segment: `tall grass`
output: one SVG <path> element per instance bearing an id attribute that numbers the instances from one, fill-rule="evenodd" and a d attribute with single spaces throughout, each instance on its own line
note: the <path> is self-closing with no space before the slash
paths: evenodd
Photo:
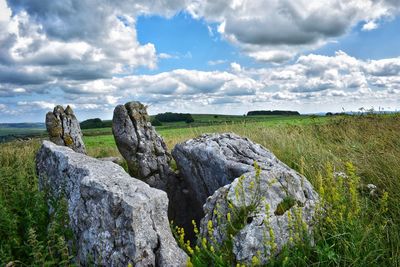
<path id="1" fill-rule="evenodd" d="M 38 180 L 36 174 L 34 160 L 34 156 L 39 146 L 39 141 L 32 141 L 28 142 L 13 142 L 0 145 L 0 266 L 57 266 L 69 264 L 71 258 L 69 254 L 69 249 L 66 242 L 71 238 L 71 232 L 65 226 L 67 225 L 66 208 L 65 203 L 60 201 L 55 208 L 55 212 L 49 216 L 46 197 L 45 193 L 38 191 Z"/>
<path id="2" fill-rule="evenodd" d="M 299 243 L 285 251 L 276 261 L 276 265 L 299 266 L 303 265 L 326 266 L 400 266 L 400 116 L 384 116 L 337 117 L 327 120 L 318 120 L 305 124 L 266 125 L 262 122 L 237 124 L 228 124 L 203 127 L 159 130 L 169 148 L 180 142 L 206 132 L 233 132 L 245 136 L 269 149 L 281 160 L 293 168 L 303 173 L 321 194 L 321 187 L 325 191 L 340 192 L 339 198 L 332 198 L 329 194 L 325 195 L 325 201 L 333 207 L 335 212 L 321 220 L 321 224 L 315 228 L 314 247 Z M 70 236 L 62 226 L 65 218 L 56 218 L 48 215 L 45 195 L 38 192 L 34 161 L 34 155 L 39 146 L 39 140 L 29 142 L 14 142 L 0 145 L 0 266 L 13 262 L 25 265 L 48 265 L 68 262 L 68 256 L 63 245 Z M 360 186 L 371 183 L 377 186 L 379 192 L 375 198 L 362 191 L 357 191 L 357 202 L 360 209 L 356 216 L 340 217 L 340 211 L 344 204 L 349 205 L 347 187 L 334 187 L 339 180 L 332 180 L 333 173 L 344 172 L 349 176 L 356 177 Z M 98 137 L 94 136 L 84 137 L 90 155 L 98 157 L 119 155 L 111 135 Z M 349 162 L 355 167 L 349 169 Z"/>
<path id="3" fill-rule="evenodd" d="M 321 184 L 326 184 L 333 174 L 348 171 L 346 167 L 350 161 L 355 167 L 355 175 L 360 178 L 359 184 L 361 188 L 370 183 L 376 185 L 380 196 L 375 199 L 371 199 L 370 195 L 360 194 L 359 201 L 362 208 L 358 216 L 340 221 L 338 217 L 333 216 L 334 223 L 330 224 L 324 223 L 317 229 L 316 240 L 316 247 L 296 251 L 296 247 L 286 252 L 289 256 L 286 264 L 294 266 L 306 265 L 377 266 L 400 266 L 400 116 L 379 116 L 337 117 L 326 123 L 303 125 L 278 125 L 274 127 L 265 127 L 259 124 L 237 125 L 228 125 L 214 128 L 213 131 L 218 132 L 232 131 L 238 134 L 245 136 L 269 149 L 280 159 L 291 167 L 305 174 L 312 184 L 316 185 L 322 179 Z M 386 197 L 387 210 L 383 213 L 379 203 L 384 193 Z M 180 135 L 175 136 L 171 135 L 167 140 L 170 144 L 182 139 Z M 191 137 L 201 133 L 196 129 L 192 129 Z M 329 190 L 336 189 L 330 186 Z"/>

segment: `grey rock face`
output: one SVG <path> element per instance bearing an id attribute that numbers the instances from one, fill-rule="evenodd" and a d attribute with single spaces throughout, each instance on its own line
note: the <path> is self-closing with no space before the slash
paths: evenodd
<path id="1" fill-rule="evenodd" d="M 171 233 L 167 215 L 168 198 L 165 192 L 150 187 L 141 181 L 131 177 L 118 165 L 108 161 L 100 161 L 82 154 L 76 153 L 69 148 L 55 145 L 45 140 L 37 155 L 36 161 L 41 189 L 47 188 L 52 196 L 56 199 L 63 195 L 68 201 L 68 213 L 70 220 L 70 224 L 75 236 L 78 254 L 76 258 L 79 264 L 85 266 L 89 265 L 88 259 L 93 259 L 95 265 L 112 266 L 127 266 L 130 262 L 136 266 L 185 266 L 187 256 L 177 245 Z"/>
<path id="2" fill-rule="evenodd" d="M 169 163 L 171 159 L 166 146 L 163 140 L 156 132 L 150 122 L 148 114 L 145 106 L 139 102 L 130 102 L 123 105 L 118 105 L 114 110 L 112 130 L 118 148 L 121 154 L 127 161 L 130 174 L 144 181 L 154 188 L 166 189 L 166 178 L 170 172 Z"/>
<path id="3" fill-rule="evenodd" d="M 167 192 L 170 203 L 168 211 L 169 217 L 172 221 L 186 230 L 191 238 L 190 233 L 193 229 L 191 222 L 193 218 L 199 221 L 203 213 L 197 214 L 196 211 L 201 210 L 201 206 L 194 208 L 195 203 L 192 199 L 192 195 L 185 182 L 171 169 L 169 165 L 171 158 L 164 141 L 157 133 L 149 121 L 149 117 L 145 106 L 139 102 L 129 102 L 124 105 L 120 105 L 115 108 L 114 112 L 112 129 L 117 146 L 121 154 L 128 163 L 129 173 L 133 176 L 142 180 L 151 186 Z"/>
<path id="4" fill-rule="evenodd" d="M 278 254 L 289 241 L 289 237 L 296 238 L 289 233 L 296 233 L 295 228 L 301 226 L 305 232 L 310 232 L 313 224 L 313 219 L 318 196 L 308 181 L 302 176 L 284 166 L 278 165 L 268 171 L 261 171 L 258 179 L 255 172 L 248 172 L 241 178 L 237 178 L 231 183 L 218 190 L 209 198 L 204 206 L 205 216 L 201 221 L 200 228 L 201 235 L 210 239 L 207 227 L 209 220 L 213 222 L 214 228 L 212 235 L 213 239 L 220 243 L 227 238 L 227 218 L 229 213 L 231 222 L 235 220 L 235 215 L 240 210 L 247 210 L 246 219 L 247 223 L 234 236 L 233 252 L 238 262 L 251 263 L 253 256 L 257 256 L 263 264 L 267 264 L 269 256 Z"/>
<path id="5" fill-rule="evenodd" d="M 53 111 L 46 114 L 46 127 L 51 141 L 58 145 L 70 147 L 70 148 L 79 153 L 86 154 L 86 149 L 82 138 L 82 134 L 79 123 L 74 114 L 70 106 L 65 109 L 61 106 L 56 106 Z"/>
<path id="6" fill-rule="evenodd" d="M 198 206 L 204 205 L 205 217 L 201 220 L 200 231 L 203 236 L 220 242 L 226 238 L 226 228 L 228 212 L 232 217 L 240 210 L 247 210 L 248 214 L 247 223 L 234 237 L 233 251 L 238 261 L 250 263 L 253 256 L 257 255 L 257 251 L 266 253 L 260 258 L 264 264 L 267 260 L 269 254 L 278 253 L 289 240 L 290 225 L 288 215 L 300 210 L 306 226 L 311 225 L 316 203 L 318 196 L 307 179 L 296 172 L 277 159 L 270 151 L 246 138 L 230 133 L 223 134 L 206 134 L 178 145 L 174 149 L 172 154 L 180 170 L 182 176 L 186 181 L 196 200 Z M 274 250 L 264 244 L 272 243 L 270 239 L 270 228 L 274 234 Z M 255 161 L 258 164 L 261 172 L 257 180 L 253 165 Z M 210 238 L 207 225 L 210 220 L 214 224 L 214 230 Z M 243 178 L 238 178 L 243 174 Z"/>
<path id="7" fill-rule="evenodd" d="M 272 153 L 258 144 L 254 143 L 248 139 L 244 138 L 232 133 L 225 133 L 223 134 L 205 134 L 197 138 L 176 145 L 172 152 L 174 158 L 180 171 L 182 177 L 186 180 L 196 199 L 200 206 L 204 204 L 207 198 L 213 194 L 219 188 L 230 183 L 236 178 L 245 173 L 254 170 L 253 165 L 255 161 L 264 170 L 271 170 L 274 166 L 280 162 Z"/>
<path id="8" fill-rule="evenodd" d="M 121 164 L 123 162 L 122 158 L 118 157 L 106 157 L 102 158 L 97 158 L 98 160 L 103 161 L 110 161 L 117 164 Z"/>

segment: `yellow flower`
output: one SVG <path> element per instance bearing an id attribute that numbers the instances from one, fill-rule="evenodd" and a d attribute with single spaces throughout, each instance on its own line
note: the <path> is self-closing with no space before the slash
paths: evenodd
<path id="1" fill-rule="evenodd" d="M 195 220 L 192 220 L 192 224 L 194 228 L 194 233 L 197 235 L 199 233 Z"/>
<path id="2" fill-rule="evenodd" d="M 193 267 L 193 265 L 190 260 L 190 258 L 188 258 L 186 266 L 189 267 Z"/>
<path id="3" fill-rule="evenodd" d="M 213 253 L 215 253 L 215 250 L 213 246 L 210 246 L 210 251 Z"/>

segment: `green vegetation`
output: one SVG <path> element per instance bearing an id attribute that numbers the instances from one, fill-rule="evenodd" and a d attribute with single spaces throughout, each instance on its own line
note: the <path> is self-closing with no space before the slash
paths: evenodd
<path id="1" fill-rule="evenodd" d="M 90 129 L 103 128 L 110 127 L 112 126 L 112 122 L 111 120 L 107 120 L 103 121 L 101 119 L 97 118 L 93 119 L 89 119 L 82 122 L 80 124 L 81 129 Z"/>
<path id="2" fill-rule="evenodd" d="M 184 122 L 165 123 L 156 130 L 164 137 L 169 148 L 177 143 L 205 132 L 233 132 L 247 137 L 271 150 L 278 158 L 307 177 L 322 197 L 321 212 L 318 223 L 314 229 L 314 240 L 310 243 L 307 236 L 302 234 L 301 227 L 294 223 L 293 240 L 280 256 L 271 262 L 271 266 L 304 266 L 308 265 L 325 266 L 400 266 L 400 115 L 339 116 L 325 117 L 290 116 L 252 116 L 253 120 L 243 116 L 203 115 L 193 115 L 195 122 L 188 125 Z M 53 252 L 64 250 L 54 247 L 58 239 L 68 239 L 65 229 L 57 229 L 52 235 L 49 226 L 55 219 L 48 216 L 44 194 L 38 192 L 34 164 L 34 154 L 38 147 L 39 141 L 15 142 L 0 145 L 0 266 L 12 261 L 19 261 L 27 265 L 43 265 L 37 255 L 42 255 L 48 261 L 64 261 L 66 254 Z M 93 156 L 119 155 L 109 128 L 84 131 L 88 153 Z M 192 243 L 190 247 L 193 251 L 190 264 L 197 266 L 227 266 L 231 260 L 224 258 L 223 249 L 207 241 L 204 247 L 200 241 L 198 251 Z M 370 182 L 378 187 L 377 193 L 372 195 L 364 190 L 358 190 Z M 281 205 L 291 205 L 290 200 Z M 257 266 L 257 256 L 253 263 Z M 292 214 L 295 223 L 296 214 Z M 95 136 L 96 132 L 104 135 Z"/>
<path id="3" fill-rule="evenodd" d="M 176 122 L 183 121 L 189 123 L 189 122 L 193 122 L 194 120 L 191 114 L 187 113 L 177 113 L 168 112 L 164 113 L 161 113 L 154 116 L 155 119 L 161 122 Z"/>
<path id="4" fill-rule="evenodd" d="M 37 135 L 43 134 L 45 133 L 45 129 L 43 128 L 19 128 L 9 127 L 7 128 L 0 128 L 0 137 L 10 135 L 24 136 Z"/>
<path id="5" fill-rule="evenodd" d="M 38 180 L 36 175 L 34 159 L 35 153 L 39 147 L 39 140 L 25 142 L 13 142 L 0 145 L 0 266 L 45 266 L 52 266 L 67 265 L 70 261 L 72 253 L 68 250 L 67 243 L 72 237 L 70 230 L 66 227 L 68 224 L 68 216 L 66 216 L 66 205 L 65 201 L 53 201 L 54 213 L 48 215 L 48 208 L 46 200 L 46 192 L 38 192 Z"/>
<path id="6" fill-rule="evenodd" d="M 277 110 L 276 110 L 261 110 L 257 111 L 249 111 L 247 114 L 247 116 L 264 115 L 287 115 L 285 116 L 292 115 L 300 115 L 300 113 L 296 111 Z"/>

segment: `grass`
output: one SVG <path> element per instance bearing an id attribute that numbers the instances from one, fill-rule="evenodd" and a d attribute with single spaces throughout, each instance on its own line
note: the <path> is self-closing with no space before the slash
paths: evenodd
<path id="1" fill-rule="evenodd" d="M 0 136 L 4 136 L 12 134 L 15 135 L 37 135 L 42 134 L 46 131 L 42 128 L 0 128 Z"/>
<path id="2" fill-rule="evenodd" d="M 69 262 L 71 258 L 67 247 L 67 243 L 72 237 L 70 230 L 66 228 L 67 220 L 65 211 L 66 207 L 61 200 L 55 209 L 55 212 L 51 215 L 48 214 L 48 209 L 46 199 L 46 193 L 38 191 L 38 181 L 35 168 L 34 160 L 34 156 L 40 144 L 39 140 L 25 142 L 12 142 L 0 145 L 0 266 L 41 266 L 49 266 L 64 265 Z"/>
<path id="3" fill-rule="evenodd" d="M 365 116 L 323 118 L 303 117 L 284 120 L 275 119 L 247 122 L 219 123 L 206 126 L 186 127 L 160 127 L 156 130 L 163 136 L 169 148 L 180 142 L 206 132 L 233 132 L 246 137 L 268 148 L 280 159 L 291 167 L 304 174 L 323 196 L 326 203 L 330 209 L 328 216 L 321 220 L 320 224 L 316 229 L 314 244 L 296 244 L 283 252 L 274 265 L 302 266 L 306 265 L 323 266 L 400 266 L 400 115 L 373 115 Z M 17 259 L 29 266 L 35 262 L 28 240 L 30 229 L 34 229 L 38 240 L 42 245 L 44 255 L 49 237 L 47 226 L 50 222 L 44 202 L 44 196 L 38 192 L 33 160 L 34 154 L 38 147 L 38 141 L 6 143 L 0 145 L 0 265 Z M 101 129 L 105 135 L 94 136 L 87 132 L 84 138 L 89 154 L 96 157 L 104 156 L 119 155 L 109 129 Z M 378 187 L 378 196 L 374 198 L 362 192 L 350 192 L 348 184 L 335 179 L 333 173 L 343 172 L 362 185 L 372 183 Z M 356 211 L 348 211 L 348 207 L 361 207 Z M 65 236 L 61 230 L 58 236 Z M 210 261 L 203 264 L 211 265 Z"/>

